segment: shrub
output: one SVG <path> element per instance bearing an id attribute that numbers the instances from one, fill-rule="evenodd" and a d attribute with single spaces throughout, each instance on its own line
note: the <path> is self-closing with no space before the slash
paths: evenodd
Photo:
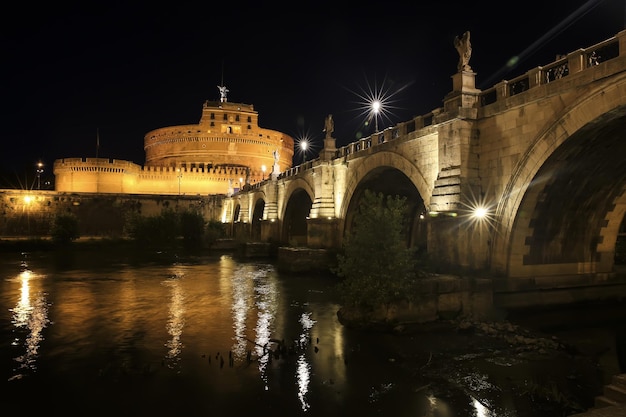
<path id="1" fill-rule="evenodd" d="M 218 239 L 223 238 L 226 234 L 224 229 L 224 225 L 219 221 L 215 220 L 210 220 L 205 227 L 204 240 L 205 245 L 210 249 Z"/>
<path id="2" fill-rule="evenodd" d="M 80 237 L 79 233 L 78 218 L 74 215 L 70 213 L 66 213 L 62 214 L 59 214 L 55 216 L 52 222 L 50 234 L 53 242 L 59 244 L 67 244 L 79 238 Z"/>
<path id="3" fill-rule="evenodd" d="M 191 211 L 185 211 L 180 214 L 180 230 L 185 246 L 190 247 L 199 247 L 203 242 L 203 238 L 205 233 L 204 224 L 204 220 L 201 214 Z"/>
<path id="4" fill-rule="evenodd" d="M 402 231 L 407 207 L 405 198 L 386 196 L 366 189 L 359 210 L 355 215 L 354 224 L 351 233 L 344 241 L 342 253 L 338 254 L 335 272 L 344 279 L 338 284 L 339 296 L 348 306 L 368 310 L 397 301 L 410 299 L 416 277 L 413 250 L 408 247 Z"/>

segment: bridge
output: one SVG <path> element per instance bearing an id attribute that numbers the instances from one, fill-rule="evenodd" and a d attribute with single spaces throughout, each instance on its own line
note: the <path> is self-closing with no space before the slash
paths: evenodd
<path id="1" fill-rule="evenodd" d="M 502 81 L 483 91 L 475 87 L 475 73 L 464 68 L 452 76 L 452 91 L 444 97 L 442 107 L 337 149 L 331 132 L 327 134 L 319 157 L 242 190 L 224 200 L 222 220 L 232 224 L 233 235 L 312 248 L 338 249 L 349 230 L 365 189 L 408 198 L 409 212 L 407 242 L 425 252 L 435 261 L 464 270 L 483 271 L 500 278 L 494 284 L 501 293 L 554 288 L 592 287 L 615 280 L 615 252 L 626 209 L 626 30 L 613 37 L 595 45 L 569 53 L 547 65 L 531 69 L 517 78 Z"/>

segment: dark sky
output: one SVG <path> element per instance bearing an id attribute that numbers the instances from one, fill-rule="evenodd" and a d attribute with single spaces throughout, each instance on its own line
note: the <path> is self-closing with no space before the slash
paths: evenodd
<path id="1" fill-rule="evenodd" d="M 413 1 L 347 2 L 260 2 L 213 1 L 188 3 L 179 1 L 116 6 L 108 3 L 84 2 L 65 7 L 60 3 L 22 3 L 4 17 L 0 31 L 2 43 L 2 110 L 1 175 L 19 177 L 40 159 L 50 171 L 56 158 L 96 156 L 96 137 L 100 137 L 99 157 L 129 160 L 142 165 L 144 161 L 143 136 L 154 128 L 199 122 L 203 101 L 219 99 L 218 85 L 227 85 L 229 101 L 255 105 L 261 127 L 278 130 L 297 138 L 307 135 L 313 140 L 313 149 L 320 150 L 326 114 L 333 114 L 338 147 L 353 141 L 364 130 L 363 101 L 368 92 L 381 91 L 388 96 L 387 116 L 379 119 L 381 129 L 441 107 L 443 98 L 452 88 L 451 78 L 459 59 L 452 40 L 469 29 L 473 51 L 470 64 L 477 75 L 477 87 L 485 89 L 500 80 L 513 78 L 534 67 L 552 62 L 557 55 L 594 45 L 624 30 L 626 0 L 529 1 L 505 4 L 488 1 Z M 519 56 L 518 65 L 507 69 L 506 64 L 513 56 Z"/>

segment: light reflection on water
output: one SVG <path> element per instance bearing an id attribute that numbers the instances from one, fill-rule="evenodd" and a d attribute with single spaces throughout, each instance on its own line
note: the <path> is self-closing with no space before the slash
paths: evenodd
<path id="1" fill-rule="evenodd" d="M 168 320 L 166 327 L 168 333 L 171 337 L 166 344 L 167 349 L 166 362 L 171 369 L 177 368 L 180 361 L 180 355 L 184 346 L 181 339 L 185 322 L 184 313 L 185 315 L 185 296 L 179 280 L 184 279 L 185 274 L 183 269 L 175 265 L 173 269 L 173 276 L 162 283 L 171 289 Z"/>
<path id="2" fill-rule="evenodd" d="M 459 417 L 459 407 L 477 417 L 523 416 L 507 409 L 489 370 L 512 369 L 511 362 L 462 356 L 461 366 L 447 376 L 447 381 L 466 390 L 461 394 L 443 389 L 418 373 L 407 379 L 386 353 L 386 336 L 356 333 L 339 324 L 336 315 L 338 307 L 328 293 L 329 285 L 309 276 L 280 276 L 271 264 L 239 262 L 226 255 L 203 261 L 140 265 L 121 265 L 105 270 L 93 268 L 59 270 L 40 259 L 6 266 L 6 260 L 0 261 L 2 330 L 0 348 L 10 363 L 3 376 L 17 392 L 63 382 L 86 406 L 96 402 L 113 416 L 123 406 L 129 415 L 211 415 L 215 409 L 221 414 L 246 415 L 257 410 L 257 414 L 344 416 L 353 412 L 364 417 L 373 415 Z"/>
<path id="3" fill-rule="evenodd" d="M 15 307 L 11 309 L 12 315 L 12 322 L 15 328 L 15 337 L 12 343 L 15 346 L 23 345 L 24 353 L 14 358 L 17 363 L 16 372 L 7 379 L 11 380 L 23 378 L 25 372 L 37 370 L 37 357 L 43 337 L 42 333 L 49 323 L 48 314 L 48 307 L 45 293 L 37 290 L 37 281 L 43 277 L 32 272 L 28 267 L 27 261 L 23 260 L 21 264 L 21 272 L 13 279 L 20 284 L 19 299 Z"/>

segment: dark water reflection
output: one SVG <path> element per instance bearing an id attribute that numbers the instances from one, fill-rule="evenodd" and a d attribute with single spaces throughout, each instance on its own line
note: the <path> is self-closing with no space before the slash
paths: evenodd
<path id="1" fill-rule="evenodd" d="M 434 367 L 439 348 L 464 348 L 465 339 L 439 340 L 423 334 L 403 341 L 386 334 L 367 334 L 344 328 L 338 321 L 333 277 L 280 275 L 269 262 L 240 262 L 229 255 L 178 259 L 167 254 L 154 254 L 153 259 L 138 261 L 91 252 L 70 254 L 68 259 L 52 253 L 3 255 L 0 271 L 0 324 L 3 389 L 3 415 L 30 416 L 59 413 L 65 416 L 206 416 L 210 415 L 339 416 L 349 415 L 372 416 L 534 416 L 531 402 L 524 405 L 511 401 L 491 376 L 515 363 L 495 363 L 497 355 L 485 354 L 469 359 L 458 353 L 455 361 L 444 358 Z M 422 373 L 400 361 L 409 357 L 425 367 Z M 471 396 L 482 391 L 485 396 Z"/>

